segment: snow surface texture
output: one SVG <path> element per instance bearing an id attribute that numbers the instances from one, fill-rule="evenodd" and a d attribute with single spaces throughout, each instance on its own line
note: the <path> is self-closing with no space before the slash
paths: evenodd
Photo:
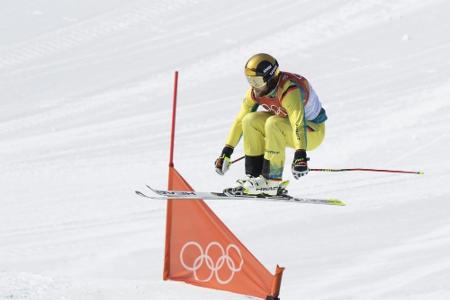
<path id="1" fill-rule="evenodd" d="M 172 0 L 168 1 L 110 0 L 19 0 L 2 3 L 0 18 L 0 299 L 246 299 L 242 296 L 162 280 L 165 220 L 165 203 L 141 199 L 132 193 L 147 183 L 160 188 L 166 187 L 173 70 L 180 70 L 179 101 L 175 165 L 196 190 L 221 190 L 243 174 L 243 163 L 236 164 L 224 178 L 215 174 L 212 163 L 219 153 L 247 86 L 241 70 L 247 58 L 256 52 L 268 52 L 278 58 L 282 69 L 303 74 L 311 81 L 328 111 L 326 142 L 317 150 L 310 153 L 312 168 L 362 167 L 425 170 L 426 176 L 364 173 L 312 174 L 296 182 L 286 169 L 285 178 L 291 179 L 290 194 L 346 199 L 347 207 L 261 203 L 207 202 L 216 213 L 271 272 L 277 263 L 286 268 L 281 291 L 281 299 L 450 299 L 450 161 L 448 157 L 450 142 L 450 40 L 449 1 L 416 0 L 240 1 Z M 235 159 L 242 154 L 242 145 L 236 149 Z"/>

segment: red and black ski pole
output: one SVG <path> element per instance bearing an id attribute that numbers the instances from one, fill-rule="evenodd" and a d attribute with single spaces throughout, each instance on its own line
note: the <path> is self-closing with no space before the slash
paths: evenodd
<path id="1" fill-rule="evenodd" d="M 320 168 L 311 168 L 310 171 L 323 172 L 343 172 L 356 171 L 375 172 L 394 173 L 411 174 L 424 175 L 424 172 L 420 171 L 414 171 L 394 170 L 382 169 L 362 168 L 350 168 L 340 169 Z M 243 156 L 231 161 L 231 165 L 245 158 L 245 156 Z"/>
<path id="2" fill-rule="evenodd" d="M 311 168 L 310 171 L 327 172 L 338 172 L 359 171 L 374 172 L 395 173 L 412 174 L 423 175 L 424 173 L 425 172 L 419 171 L 414 171 L 394 170 L 382 169 L 362 168 L 355 168 L 335 169 L 315 168 Z"/>

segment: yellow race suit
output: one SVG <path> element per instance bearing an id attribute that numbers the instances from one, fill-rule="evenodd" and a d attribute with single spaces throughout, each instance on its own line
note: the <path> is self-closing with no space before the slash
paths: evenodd
<path id="1" fill-rule="evenodd" d="M 314 90 L 305 77 L 287 72 L 281 72 L 277 87 L 268 95 L 260 97 L 256 96 L 252 88 L 248 90 L 240 109 L 230 129 L 226 142 L 227 146 L 235 148 L 243 134 L 244 140 L 244 152 L 246 156 L 257 156 L 264 155 L 264 159 L 270 162 L 270 173 L 265 176 L 271 179 L 281 179 L 285 160 L 285 150 L 286 146 L 296 149 L 302 149 L 308 151 L 315 149 L 322 143 L 325 135 L 325 123 L 327 116 Z M 258 107 L 262 107 L 264 111 L 257 111 Z"/>

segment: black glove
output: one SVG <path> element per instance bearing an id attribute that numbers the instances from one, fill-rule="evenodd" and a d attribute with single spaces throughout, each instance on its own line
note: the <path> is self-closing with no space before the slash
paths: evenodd
<path id="1" fill-rule="evenodd" d="M 294 159 L 292 165 L 292 173 L 295 179 L 298 179 L 303 176 L 308 174 L 309 170 L 307 163 L 309 159 L 306 155 L 306 151 L 301 149 L 295 151 Z"/>
<path id="2" fill-rule="evenodd" d="M 232 154 L 234 149 L 227 145 L 223 148 L 221 155 L 216 159 L 215 164 L 215 169 L 218 174 L 223 175 L 225 174 L 231 164 L 231 162 L 230 158 Z"/>

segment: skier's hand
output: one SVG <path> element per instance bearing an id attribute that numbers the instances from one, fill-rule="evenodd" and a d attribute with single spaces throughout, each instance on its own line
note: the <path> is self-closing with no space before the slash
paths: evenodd
<path id="1" fill-rule="evenodd" d="M 306 155 L 306 151 L 301 149 L 295 151 L 294 159 L 292 165 L 292 173 L 295 179 L 299 179 L 299 178 L 308 174 L 309 173 L 309 169 L 307 163 L 309 159 Z"/>
<path id="2" fill-rule="evenodd" d="M 231 164 L 231 158 L 230 160 L 231 154 L 232 154 L 234 149 L 233 148 L 229 146 L 225 146 L 222 151 L 221 155 L 216 159 L 215 164 L 215 169 L 218 174 L 223 175 L 224 175 L 229 168 Z"/>

